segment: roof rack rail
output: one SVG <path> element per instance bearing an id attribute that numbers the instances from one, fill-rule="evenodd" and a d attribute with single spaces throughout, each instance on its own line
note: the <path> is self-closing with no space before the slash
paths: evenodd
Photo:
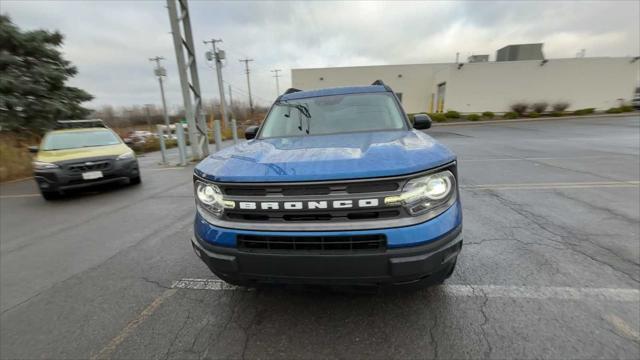
<path id="1" fill-rule="evenodd" d="M 302 91 L 302 90 L 295 88 L 290 88 L 286 90 L 284 94 L 287 95 L 285 94 L 295 93 L 293 92 L 298 92 Z"/>
<path id="2" fill-rule="evenodd" d="M 377 80 L 376 80 L 370 85 L 374 86 L 376 85 L 378 86 L 382 86 L 388 91 L 392 92 L 392 89 L 381 80 L 379 79 Z"/>
<path id="3" fill-rule="evenodd" d="M 62 129 L 83 128 L 87 128 L 98 127 L 107 128 L 106 124 L 100 119 L 87 119 L 83 120 L 57 120 L 55 129 Z"/>

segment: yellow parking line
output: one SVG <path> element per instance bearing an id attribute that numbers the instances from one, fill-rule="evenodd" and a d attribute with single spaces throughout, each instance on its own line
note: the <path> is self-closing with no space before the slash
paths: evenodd
<path id="1" fill-rule="evenodd" d="M 610 323 L 610 324 L 614 326 L 616 330 L 624 336 L 628 338 L 637 342 L 640 342 L 640 334 L 636 331 L 628 324 L 622 319 L 612 314 L 608 314 L 603 317 Z"/>
<path id="2" fill-rule="evenodd" d="M 91 355 L 91 360 L 104 359 L 109 359 L 113 354 L 119 345 L 141 324 L 157 310 L 164 301 L 176 293 L 178 289 L 168 289 L 158 297 L 139 314 L 136 318 L 129 322 L 125 328 L 115 337 L 98 353 L 92 356 Z"/>
<path id="3" fill-rule="evenodd" d="M 33 197 L 42 196 L 39 194 L 18 194 L 14 195 L 0 195 L 0 198 L 20 198 L 29 197 Z"/>
<path id="4" fill-rule="evenodd" d="M 3 182 L 2 184 L 7 184 L 14 183 L 27 180 L 34 178 L 30 176 L 31 177 L 27 177 L 16 179 Z"/>

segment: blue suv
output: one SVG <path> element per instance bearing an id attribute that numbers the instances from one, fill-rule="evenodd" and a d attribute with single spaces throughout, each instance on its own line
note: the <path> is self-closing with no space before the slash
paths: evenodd
<path id="1" fill-rule="evenodd" d="M 389 87 L 379 80 L 370 86 L 332 88 L 308 91 L 290 89 L 277 98 L 260 127 L 248 127 L 244 134 L 248 141 L 215 153 L 196 165 L 193 178 L 196 204 L 196 212 L 192 245 L 196 253 L 218 277 L 231 284 L 250 286 L 266 283 L 286 283 L 340 285 L 386 285 L 415 283 L 427 285 L 441 283 L 452 274 L 462 245 L 462 214 L 458 186 L 456 156 L 447 148 L 420 130 L 431 127 L 431 119 L 425 114 L 414 115 L 413 123 L 404 112 L 398 99 Z"/>

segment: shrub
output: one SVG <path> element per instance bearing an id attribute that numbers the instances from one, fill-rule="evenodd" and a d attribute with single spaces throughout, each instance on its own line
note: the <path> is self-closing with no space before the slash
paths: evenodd
<path id="1" fill-rule="evenodd" d="M 466 116 L 466 119 L 472 121 L 476 121 L 480 120 L 480 115 L 476 114 L 470 114 Z"/>
<path id="2" fill-rule="evenodd" d="M 459 112 L 451 110 L 449 110 L 444 114 L 447 118 L 458 119 L 461 117 Z"/>
<path id="3" fill-rule="evenodd" d="M 535 112 L 540 114 L 546 111 L 548 104 L 547 102 L 539 102 L 532 104 L 531 109 Z"/>
<path id="4" fill-rule="evenodd" d="M 31 176 L 33 173 L 31 161 L 32 157 L 27 148 L 28 145 L 37 145 L 40 140 L 36 138 L 30 139 L 20 139 L 18 134 L 11 133 L 6 134 L 0 134 L 0 182 L 22 178 Z"/>
<path id="5" fill-rule="evenodd" d="M 528 117 L 532 118 L 536 118 L 540 117 L 540 114 L 541 113 L 533 111 L 535 112 L 530 112 L 528 115 Z"/>
<path id="6" fill-rule="evenodd" d="M 523 115 L 527 110 L 529 107 L 530 106 L 526 103 L 522 102 L 518 102 L 511 105 L 510 108 L 512 111 L 519 115 Z"/>
<path id="7" fill-rule="evenodd" d="M 607 110 L 606 109 L 606 113 L 613 114 L 621 113 L 624 111 L 619 107 L 613 107 L 615 108 L 611 108 Z"/>
<path id="8" fill-rule="evenodd" d="M 508 119 L 515 119 L 519 117 L 518 113 L 514 112 L 508 112 L 503 115 L 503 118 Z"/>
<path id="9" fill-rule="evenodd" d="M 586 109 L 581 109 L 575 110 L 573 114 L 576 115 L 582 115 L 593 114 L 595 109 L 593 108 L 584 108 Z"/>
<path id="10" fill-rule="evenodd" d="M 630 112 L 634 111 L 634 107 L 630 105 L 624 105 L 620 107 L 621 111 L 624 112 Z"/>
<path id="11" fill-rule="evenodd" d="M 563 112 L 571 105 L 567 102 L 557 102 L 552 105 L 552 108 L 554 112 Z"/>
<path id="12" fill-rule="evenodd" d="M 496 115 L 492 112 L 490 111 L 486 111 L 482 113 L 482 116 L 489 119 L 493 119 L 495 116 Z"/>
<path id="13" fill-rule="evenodd" d="M 551 116 L 556 117 L 560 117 L 564 115 L 564 112 L 558 111 L 553 111 L 551 114 Z"/>
<path id="14" fill-rule="evenodd" d="M 440 113 L 430 113 L 432 114 L 428 114 L 434 123 L 435 122 L 445 122 L 447 121 L 447 117 L 444 114 Z"/>

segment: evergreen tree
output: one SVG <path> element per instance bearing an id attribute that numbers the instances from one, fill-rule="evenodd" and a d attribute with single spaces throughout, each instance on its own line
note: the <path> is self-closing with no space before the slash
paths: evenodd
<path id="1" fill-rule="evenodd" d="M 0 15 L 0 125 L 2 130 L 17 131 L 29 130 L 39 132 L 51 127 L 58 119 L 78 119 L 88 116 L 91 111 L 81 106 L 81 102 L 90 101 L 94 97 L 81 89 L 64 85 L 68 79 L 77 74 L 77 69 L 68 61 L 64 59 L 59 49 L 63 42 L 63 35 L 56 31 L 52 32 L 44 30 L 22 31 L 5 15 Z"/>

